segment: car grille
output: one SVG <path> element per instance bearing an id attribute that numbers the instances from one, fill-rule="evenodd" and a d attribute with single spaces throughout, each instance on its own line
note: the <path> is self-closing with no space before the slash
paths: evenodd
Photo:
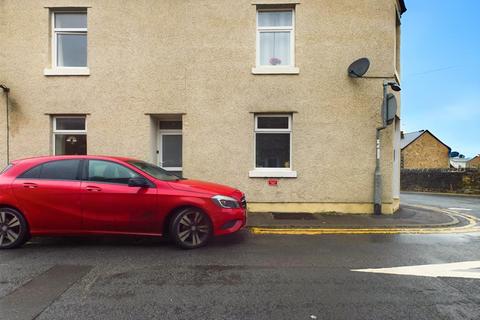
<path id="1" fill-rule="evenodd" d="M 245 209 L 247 206 L 247 204 L 245 196 L 242 196 L 240 202 L 241 207 Z"/>

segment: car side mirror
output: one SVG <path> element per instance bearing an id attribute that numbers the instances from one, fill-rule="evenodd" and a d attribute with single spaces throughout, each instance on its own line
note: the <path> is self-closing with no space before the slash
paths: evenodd
<path id="1" fill-rule="evenodd" d="M 145 178 L 141 177 L 136 177 L 134 178 L 130 178 L 128 181 L 128 186 L 131 187 L 135 187 L 146 188 L 150 187 L 150 183 Z"/>

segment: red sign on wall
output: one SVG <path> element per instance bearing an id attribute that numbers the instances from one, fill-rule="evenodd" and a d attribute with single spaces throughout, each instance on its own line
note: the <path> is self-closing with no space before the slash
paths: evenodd
<path id="1" fill-rule="evenodd" d="M 277 186 L 278 184 L 278 179 L 268 179 L 267 181 L 269 186 Z"/>

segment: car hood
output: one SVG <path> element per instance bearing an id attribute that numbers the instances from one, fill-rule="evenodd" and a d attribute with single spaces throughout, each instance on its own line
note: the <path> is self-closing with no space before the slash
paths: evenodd
<path id="1" fill-rule="evenodd" d="M 168 183 L 171 187 L 178 190 L 194 192 L 206 193 L 214 195 L 220 195 L 233 196 L 238 199 L 240 199 L 242 195 L 240 191 L 234 188 L 227 186 L 219 184 L 196 180 L 185 179 L 185 180 L 172 181 Z"/>

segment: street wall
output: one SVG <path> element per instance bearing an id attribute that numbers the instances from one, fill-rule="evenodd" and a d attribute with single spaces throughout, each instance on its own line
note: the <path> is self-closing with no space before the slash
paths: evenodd
<path id="1" fill-rule="evenodd" d="M 474 169 L 469 169 L 462 171 L 447 169 L 402 169 L 401 174 L 401 190 L 404 191 L 429 192 L 446 192 L 453 193 L 476 194 L 480 194 L 480 170 Z"/>

